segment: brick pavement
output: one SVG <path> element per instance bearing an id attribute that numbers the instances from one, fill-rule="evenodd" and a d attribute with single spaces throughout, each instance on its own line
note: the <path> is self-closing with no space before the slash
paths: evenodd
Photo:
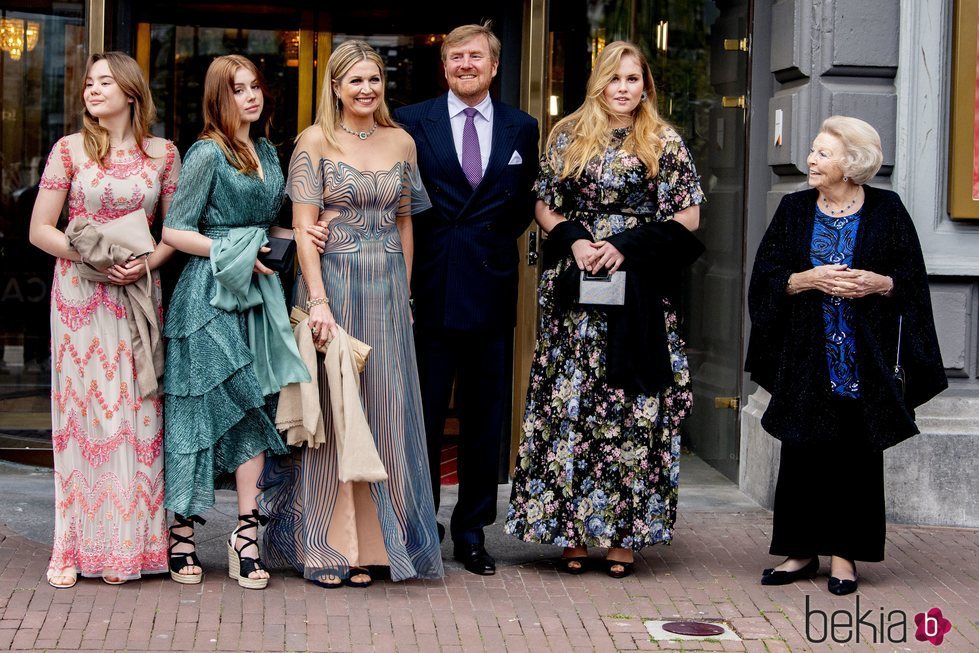
<path id="1" fill-rule="evenodd" d="M 558 572 L 550 560 L 539 558 L 543 548 L 527 545 L 526 561 L 510 560 L 493 578 L 470 575 L 453 563 L 442 581 L 376 582 L 372 588 L 327 590 L 312 585 L 287 572 L 277 572 L 267 591 L 241 590 L 222 569 L 209 567 L 203 585 L 185 587 L 164 578 L 149 578 L 117 587 L 82 578 L 72 590 L 53 590 L 44 581 L 49 548 L 0 527 L 0 648 L 52 651 L 104 650 L 261 651 L 596 651 L 687 650 L 767 652 L 796 651 L 929 651 L 937 647 L 914 640 L 913 614 L 938 606 L 954 627 L 938 650 L 942 653 L 979 651 L 979 532 L 972 530 L 891 525 L 885 563 L 860 565 L 861 582 L 859 594 L 835 598 L 825 590 L 828 560 L 815 581 L 770 588 L 758 585 L 759 570 L 773 561 L 766 553 L 770 534 L 770 514 L 761 510 L 739 513 L 681 511 L 675 543 L 647 549 L 637 561 L 637 574 L 618 582 L 595 570 L 576 577 Z M 871 622 L 891 624 L 890 610 L 904 610 L 908 618 L 907 643 L 866 643 L 872 632 L 863 626 L 859 645 L 850 630 L 837 629 L 838 638 L 851 637 L 847 645 L 809 643 L 806 634 L 805 599 L 808 594 L 812 610 L 853 612 L 857 595 Z M 725 620 L 744 641 L 651 642 L 642 619 Z"/>

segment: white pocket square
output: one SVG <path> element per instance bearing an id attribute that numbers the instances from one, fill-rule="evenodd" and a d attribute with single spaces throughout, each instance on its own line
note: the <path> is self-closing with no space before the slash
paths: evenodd
<path id="1" fill-rule="evenodd" d="M 523 160 L 518 151 L 515 150 L 512 155 L 507 165 L 516 165 L 521 164 Z"/>

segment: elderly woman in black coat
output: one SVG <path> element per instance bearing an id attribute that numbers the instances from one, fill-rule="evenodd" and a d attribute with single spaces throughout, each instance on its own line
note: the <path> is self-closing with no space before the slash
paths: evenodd
<path id="1" fill-rule="evenodd" d="M 872 126 L 856 118 L 833 116 L 824 121 L 807 158 L 810 189 L 784 196 L 758 250 L 749 289 L 749 310 L 752 323 L 746 366 L 751 378 L 773 395 L 761 423 L 768 433 L 782 441 L 770 554 L 786 557 L 782 563 L 762 573 L 762 585 L 779 585 L 816 576 L 819 554 L 832 556 L 828 589 L 837 596 L 857 590 L 856 561 L 882 561 L 885 536 L 883 450 L 917 433 L 913 409 L 948 387 L 935 331 L 924 262 L 912 220 L 896 193 L 865 185 L 879 170 L 882 158 L 879 136 Z"/>

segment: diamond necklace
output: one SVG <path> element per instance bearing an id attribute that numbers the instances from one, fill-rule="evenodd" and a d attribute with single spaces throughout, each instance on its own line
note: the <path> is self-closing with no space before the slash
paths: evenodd
<path id="1" fill-rule="evenodd" d="M 358 132 L 350 129 L 341 122 L 340 121 L 339 125 L 344 131 L 352 135 L 357 136 L 360 140 L 365 140 L 375 132 L 377 126 L 376 121 L 369 130 L 365 131 L 360 131 Z"/>

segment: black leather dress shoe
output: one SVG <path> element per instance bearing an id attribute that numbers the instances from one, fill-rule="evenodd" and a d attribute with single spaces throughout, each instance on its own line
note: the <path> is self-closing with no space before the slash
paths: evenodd
<path id="1" fill-rule="evenodd" d="M 465 569 L 471 573 L 482 575 L 491 575 L 495 574 L 496 568 L 495 561 L 488 553 L 482 544 L 456 543 L 454 547 L 454 555 L 455 559 L 463 563 Z"/>
<path id="2" fill-rule="evenodd" d="M 789 584 L 798 580 L 809 579 L 813 578 L 817 573 L 819 566 L 818 557 L 814 557 L 806 565 L 795 571 L 778 571 L 773 568 L 763 570 L 760 584 L 772 586 Z"/>
<path id="3" fill-rule="evenodd" d="M 840 579 L 833 576 L 829 576 L 827 587 L 829 592 L 835 595 L 841 596 L 850 594 L 856 591 L 858 584 L 858 580 Z"/>

